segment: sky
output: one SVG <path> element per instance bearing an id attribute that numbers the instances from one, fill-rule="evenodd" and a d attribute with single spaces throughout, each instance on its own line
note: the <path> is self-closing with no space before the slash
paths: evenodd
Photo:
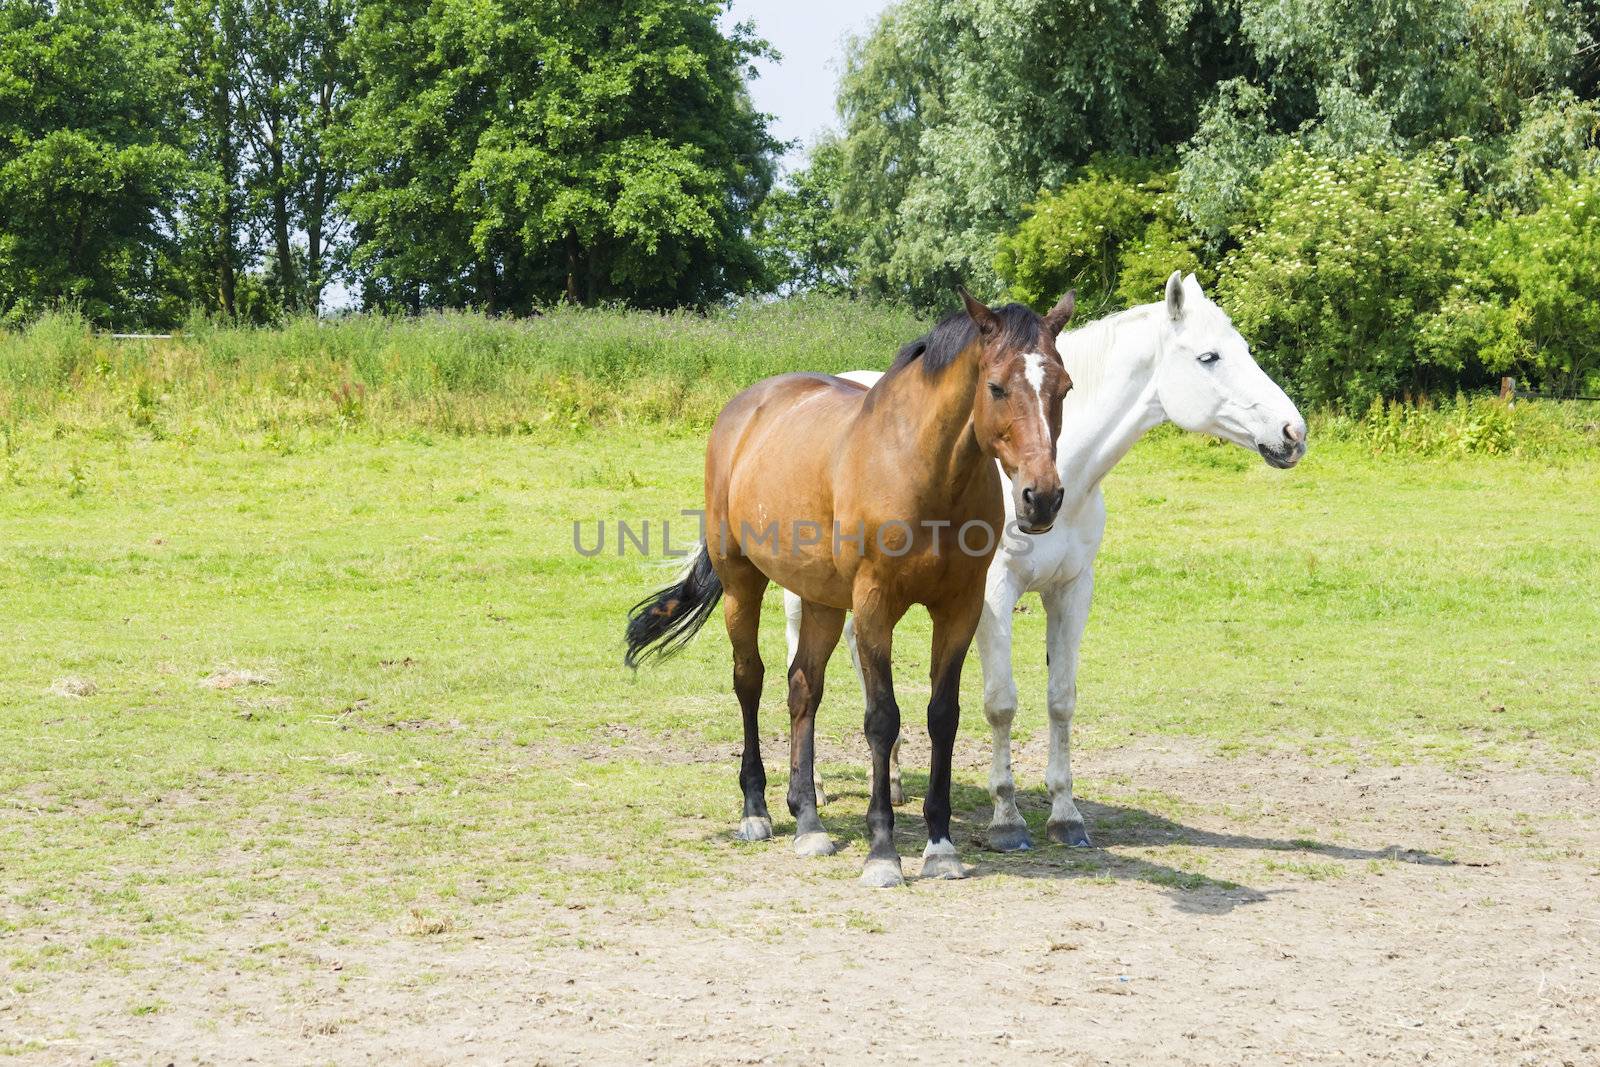
<path id="1" fill-rule="evenodd" d="M 785 169 L 795 168 L 804 162 L 804 150 L 823 129 L 838 128 L 834 102 L 846 36 L 867 31 L 890 0 L 733 0 L 726 18 L 730 23 L 754 21 L 758 35 L 771 43 L 783 58 L 779 63 L 765 62 L 758 65 L 760 75 L 749 87 L 757 109 L 776 116 L 770 130 L 780 140 L 798 140 L 800 145 L 783 159 Z"/>

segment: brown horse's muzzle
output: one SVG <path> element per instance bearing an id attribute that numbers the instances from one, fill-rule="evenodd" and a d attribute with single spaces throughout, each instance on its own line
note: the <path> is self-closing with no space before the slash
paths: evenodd
<path id="1" fill-rule="evenodd" d="M 1036 483 L 1024 485 L 1018 495 L 1017 506 L 1017 516 L 1019 527 L 1025 532 L 1031 534 L 1042 534 L 1052 527 L 1064 499 L 1065 492 L 1056 477 Z"/>

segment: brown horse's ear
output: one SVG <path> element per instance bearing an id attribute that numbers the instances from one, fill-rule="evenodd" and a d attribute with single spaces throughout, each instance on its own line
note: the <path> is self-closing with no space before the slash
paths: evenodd
<path id="1" fill-rule="evenodd" d="M 981 335 L 989 338 L 999 332 L 1001 325 L 998 317 L 990 307 L 974 298 L 964 287 L 957 287 L 965 305 L 966 312 L 978 327 Z"/>
<path id="2" fill-rule="evenodd" d="M 1052 336 L 1058 335 L 1070 320 L 1075 310 L 1075 290 L 1069 290 L 1044 317 L 1043 321 Z"/>

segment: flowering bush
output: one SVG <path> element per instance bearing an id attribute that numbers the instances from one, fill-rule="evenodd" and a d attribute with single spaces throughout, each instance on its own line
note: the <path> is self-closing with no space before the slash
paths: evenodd
<path id="1" fill-rule="evenodd" d="M 1266 368 L 1302 402 L 1365 408 L 1372 398 L 1437 384 L 1429 363 L 1443 356 L 1445 368 L 1460 366 L 1456 355 L 1419 345 L 1420 333 L 1451 289 L 1466 238 L 1463 222 L 1464 194 L 1449 185 L 1441 161 L 1429 154 L 1406 158 L 1379 151 L 1341 158 L 1316 156 L 1293 146 L 1265 171 L 1250 198 L 1251 221 L 1243 231 L 1241 245 L 1222 262 L 1217 295 Z"/>

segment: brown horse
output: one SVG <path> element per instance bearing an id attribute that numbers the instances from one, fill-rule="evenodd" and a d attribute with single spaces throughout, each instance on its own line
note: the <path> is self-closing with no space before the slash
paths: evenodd
<path id="1" fill-rule="evenodd" d="M 901 724 L 889 667 L 893 628 L 912 604 L 924 604 L 934 621 L 928 726 L 933 750 L 924 814 L 929 832 L 922 875 L 957 879 L 964 873 L 949 833 L 951 769 L 962 664 L 981 614 L 986 570 L 1003 531 L 1004 505 L 996 458 L 1013 483 L 1018 528 L 1025 534 L 1049 530 L 1064 495 L 1054 460 L 1063 398 L 1072 385 L 1054 345 L 1075 304 L 1070 292 L 1044 318 L 1018 304 L 992 309 L 961 291 L 966 307 L 900 351 L 887 375 L 871 390 L 824 374 L 789 374 L 763 380 L 731 399 L 712 429 L 705 463 L 705 539 L 679 582 L 640 602 L 629 615 L 627 663 L 678 649 L 699 629 L 721 594 L 733 653 L 733 680 L 744 718 L 742 839 L 772 837 L 759 744 L 758 707 L 765 672 L 756 641 L 762 597 L 770 581 L 796 592 L 803 600 L 798 650 L 790 666 L 791 766 L 787 804 L 796 820 L 795 851 L 806 856 L 834 852 L 817 814 L 813 773 L 814 717 L 822 696 L 824 670 L 851 609 L 868 700 L 865 723 L 874 772 L 867 818 L 871 846 L 861 881 L 877 887 L 902 884 L 901 863 L 893 845 L 888 763 Z"/>

